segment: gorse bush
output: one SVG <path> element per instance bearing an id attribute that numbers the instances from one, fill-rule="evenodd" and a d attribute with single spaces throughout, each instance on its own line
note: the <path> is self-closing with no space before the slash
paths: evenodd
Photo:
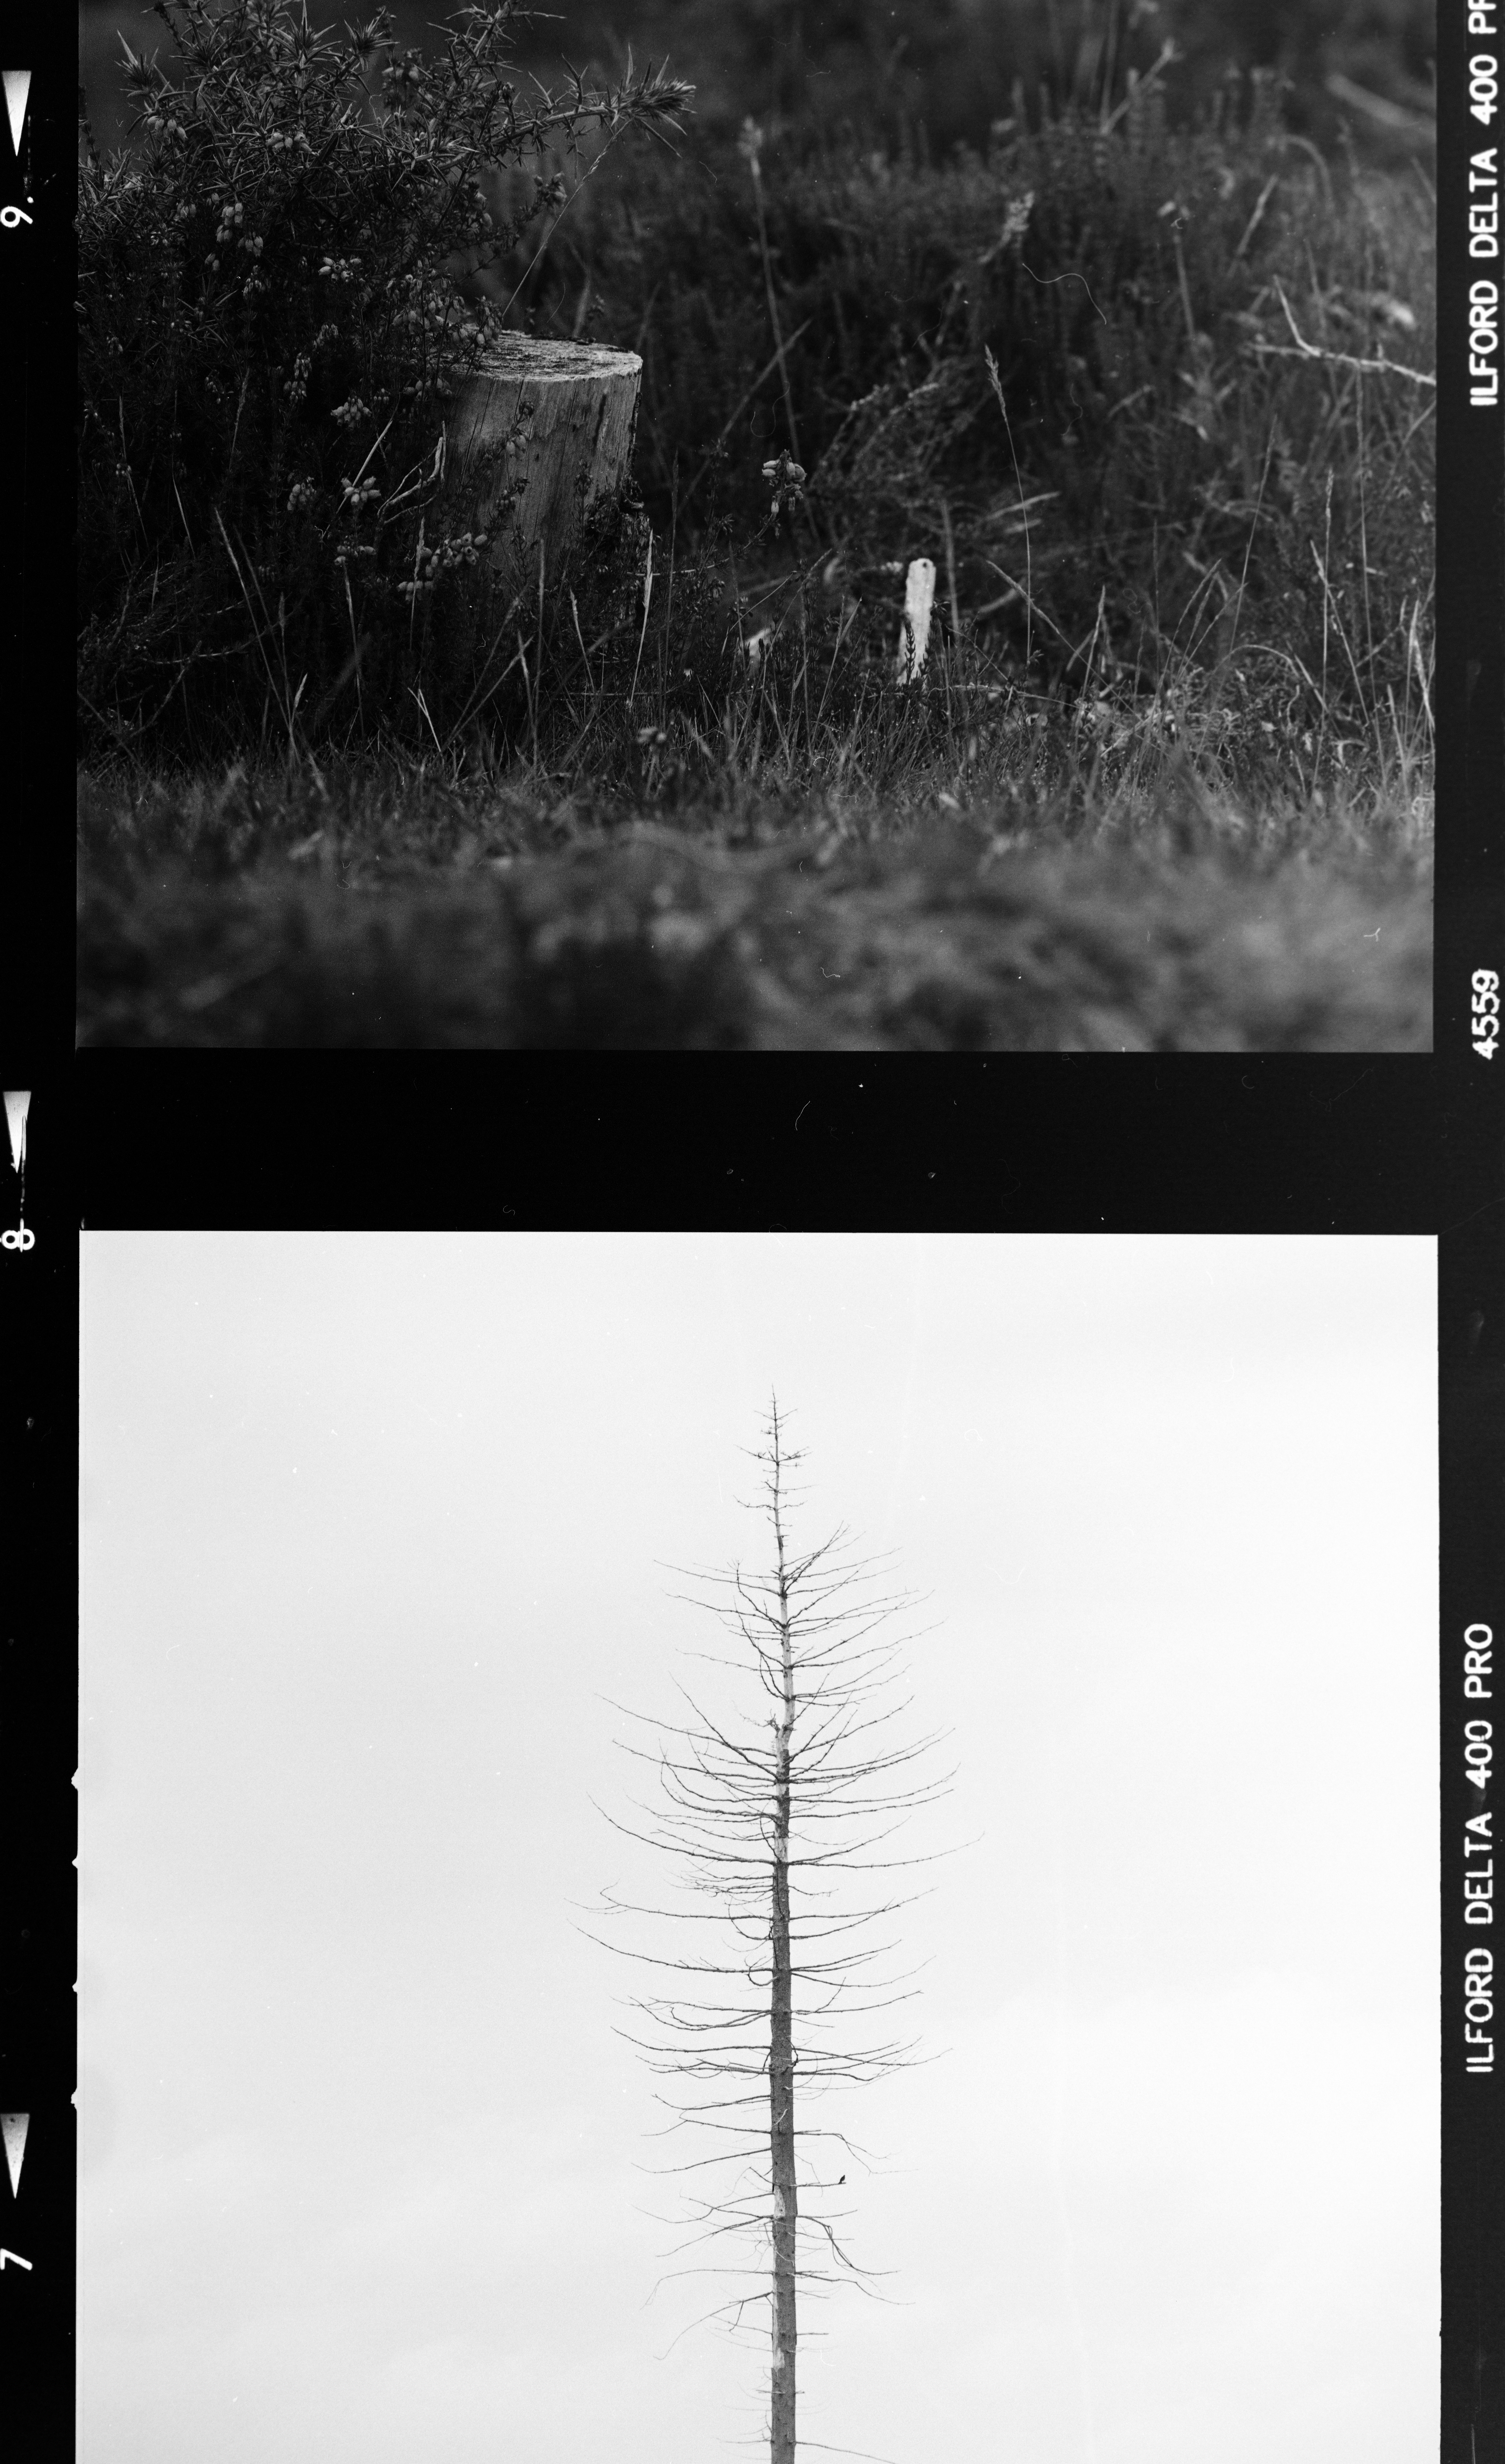
<path id="1" fill-rule="evenodd" d="M 386 11 L 338 44 L 285 0 L 157 0 L 178 53 L 175 75 L 126 51 L 143 143 L 139 154 L 79 167 L 79 553 L 84 707 L 116 741 L 137 738 L 173 711 L 181 724 L 275 707 L 288 732 L 364 675 L 379 706 L 391 707 L 436 628 L 457 619 L 443 582 L 486 543 L 423 537 L 423 519 L 441 500 L 440 412 L 488 341 L 491 311 L 460 296 L 459 276 L 515 247 L 564 191 L 552 162 L 500 228 L 488 209 L 482 175 L 573 144 L 580 128 L 658 130 L 677 122 L 690 89 L 652 72 L 604 92 L 523 98 L 505 75 L 514 1 L 465 9 L 437 61 L 396 51 Z M 457 635 L 434 667 L 463 693 L 469 644 Z"/>

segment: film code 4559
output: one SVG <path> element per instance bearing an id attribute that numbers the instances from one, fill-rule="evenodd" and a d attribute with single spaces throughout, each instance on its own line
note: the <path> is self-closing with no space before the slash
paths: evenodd
<path id="1" fill-rule="evenodd" d="M 1497 972 L 1490 969 L 1474 971 L 1472 980 L 1472 993 L 1473 1049 L 1478 1056 L 1487 1060 L 1493 1059 L 1498 1038 L 1499 1015 L 1499 978 Z"/>

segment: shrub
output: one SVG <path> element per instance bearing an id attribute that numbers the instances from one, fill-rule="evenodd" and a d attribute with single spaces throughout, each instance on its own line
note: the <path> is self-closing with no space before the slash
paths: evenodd
<path id="1" fill-rule="evenodd" d="M 499 229 L 488 209 L 483 173 L 543 159 L 591 122 L 606 136 L 674 123 L 690 89 L 651 72 L 604 92 L 524 98 L 504 76 L 515 0 L 464 9 L 439 61 L 396 52 L 385 10 L 339 44 L 311 30 L 305 0 L 156 0 L 179 54 L 176 76 L 126 51 L 142 150 L 79 165 L 78 552 L 85 711 L 118 741 L 169 729 L 244 732 L 275 704 L 289 734 L 351 684 L 394 715 L 434 635 L 468 622 L 441 577 L 485 542 L 464 541 L 420 564 L 421 525 L 443 485 L 437 415 L 488 341 L 491 310 L 461 296 L 462 274 L 514 246 L 560 193 L 552 166 Z M 466 690 L 471 639 L 446 642 L 442 689 Z"/>

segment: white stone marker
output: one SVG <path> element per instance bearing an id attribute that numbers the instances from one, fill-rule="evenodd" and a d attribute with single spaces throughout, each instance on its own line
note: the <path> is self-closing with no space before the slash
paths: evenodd
<path id="1" fill-rule="evenodd" d="M 916 680 L 923 668 L 927 653 L 935 588 L 936 569 L 933 561 L 923 557 L 910 562 L 906 572 L 905 620 L 900 636 L 895 681 L 904 686 Z"/>

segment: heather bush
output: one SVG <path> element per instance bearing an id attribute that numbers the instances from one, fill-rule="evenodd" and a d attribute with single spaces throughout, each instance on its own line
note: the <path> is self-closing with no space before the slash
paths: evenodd
<path id="1" fill-rule="evenodd" d="M 126 51 L 142 143 L 105 165 L 92 146 L 80 168 L 78 441 L 81 693 L 86 719 L 113 743 L 244 739 L 274 718 L 291 745 L 351 695 L 396 729 L 433 722 L 425 698 L 458 710 L 472 692 L 488 637 L 486 591 L 453 587 L 486 539 L 445 536 L 441 415 L 495 323 L 489 304 L 462 297 L 461 276 L 517 246 L 564 193 L 551 154 L 591 124 L 605 136 L 675 124 L 690 89 L 651 72 L 603 92 L 522 95 L 506 75 L 514 0 L 463 10 L 437 60 L 396 50 L 386 11 L 336 43 L 287 0 L 157 0 L 178 54 L 172 72 Z M 499 226 L 488 209 L 485 173 L 533 163 L 528 190 Z"/>

